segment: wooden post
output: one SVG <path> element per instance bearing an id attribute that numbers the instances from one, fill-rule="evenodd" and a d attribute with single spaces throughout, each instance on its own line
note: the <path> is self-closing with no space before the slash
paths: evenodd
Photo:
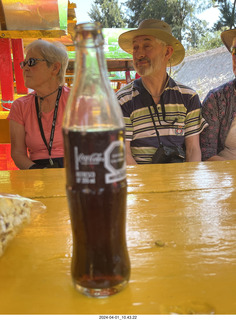
<path id="1" fill-rule="evenodd" d="M 20 67 L 20 62 L 24 60 L 24 54 L 23 43 L 23 39 L 11 39 L 12 49 L 14 66 L 14 70 L 16 83 L 16 90 L 18 94 L 26 94 L 28 93 L 28 89 L 25 87 L 24 83 L 23 72 L 21 68 Z"/>
<path id="2" fill-rule="evenodd" d="M 1 87 L 2 99 L 1 103 L 4 111 L 10 109 L 14 98 L 13 72 L 12 65 L 11 52 L 10 39 L 0 38 L 0 77 Z"/>

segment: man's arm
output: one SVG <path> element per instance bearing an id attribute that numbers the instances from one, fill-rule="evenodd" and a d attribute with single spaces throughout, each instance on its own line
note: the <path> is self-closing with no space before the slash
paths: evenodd
<path id="1" fill-rule="evenodd" d="M 221 156 L 217 155 L 213 156 L 206 160 L 207 161 L 221 161 L 230 160 L 228 159 L 227 159 Z"/>
<path id="2" fill-rule="evenodd" d="M 126 141 L 125 143 L 126 151 L 126 164 L 129 165 L 135 165 L 137 164 L 133 157 L 131 152 L 130 141 Z"/>
<path id="3" fill-rule="evenodd" d="M 199 134 L 197 134 L 192 136 L 186 137 L 185 141 L 186 151 L 186 162 L 202 161 L 201 160 L 201 152 L 199 138 Z"/>

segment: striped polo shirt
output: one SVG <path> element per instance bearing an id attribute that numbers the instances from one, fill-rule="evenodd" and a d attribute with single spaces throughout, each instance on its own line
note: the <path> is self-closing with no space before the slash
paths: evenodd
<path id="1" fill-rule="evenodd" d="M 200 133 L 207 125 L 206 121 L 202 118 L 201 111 L 201 104 L 198 96 L 196 92 L 190 88 L 176 82 L 171 77 L 162 95 L 164 111 L 160 103 L 157 104 L 156 113 L 154 107 L 155 104 L 151 96 L 144 87 L 141 78 L 134 81 L 121 89 L 117 93 L 117 97 L 123 113 L 126 129 L 126 141 L 130 141 L 131 151 L 134 158 L 138 164 L 144 164 L 151 163 L 152 157 L 159 145 L 157 136 L 149 110 L 149 106 L 153 116 L 162 144 L 168 146 L 180 146 L 185 149 L 185 138 Z"/>

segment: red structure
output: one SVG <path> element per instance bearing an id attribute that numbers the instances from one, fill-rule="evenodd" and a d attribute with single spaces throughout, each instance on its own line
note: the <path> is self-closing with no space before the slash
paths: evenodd
<path id="1" fill-rule="evenodd" d="M 2 100 L 2 104 L 3 110 L 5 109 L 6 110 L 10 109 L 12 101 L 13 101 L 14 97 L 13 72 L 11 54 L 11 50 L 10 39 L 0 38 L 0 78 L 1 86 Z"/>
<path id="2" fill-rule="evenodd" d="M 20 62 L 24 60 L 24 56 L 23 39 L 11 39 L 12 51 L 13 55 L 14 69 L 16 84 L 16 90 L 18 94 L 26 94 L 28 93 L 28 89 L 25 87 L 24 82 L 22 69 L 20 67 Z"/>
<path id="3" fill-rule="evenodd" d="M 21 94 L 28 94 L 28 89 L 24 85 L 23 73 L 20 67 L 19 63 L 24 60 L 23 45 L 23 39 L 12 39 L 0 38 L 0 78 L 2 98 L 2 104 L 3 110 L 9 110 L 14 99 L 14 79 L 16 82 L 16 93 Z M 13 74 L 12 57 L 13 53 L 13 57 L 15 80 Z"/>

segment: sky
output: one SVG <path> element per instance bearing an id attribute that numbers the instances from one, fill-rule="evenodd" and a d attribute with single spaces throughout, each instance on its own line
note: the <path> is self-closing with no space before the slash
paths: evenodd
<path id="1" fill-rule="evenodd" d="M 91 21 L 87 13 L 88 12 L 90 11 L 92 4 L 95 1 L 93 0 L 77 0 L 73 2 L 75 2 L 77 7 L 75 11 L 76 11 L 76 13 L 77 23 L 82 23 Z"/>
<path id="2" fill-rule="evenodd" d="M 93 0 L 74 0 L 77 6 L 76 10 L 77 22 L 78 23 L 80 23 L 89 22 L 90 20 L 88 13 L 90 11 L 92 4 L 95 1 Z M 209 22 L 209 27 L 211 27 L 217 19 L 218 15 L 218 9 L 216 8 L 210 8 L 200 15 L 200 19 L 201 18 Z M 119 2 L 121 3 L 125 1 L 126 0 L 120 0 Z"/>

